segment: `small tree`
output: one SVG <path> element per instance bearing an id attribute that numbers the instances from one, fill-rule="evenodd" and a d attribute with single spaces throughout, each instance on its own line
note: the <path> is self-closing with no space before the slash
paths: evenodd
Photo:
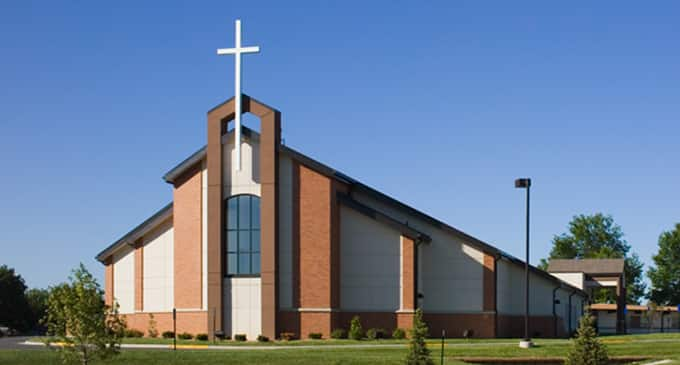
<path id="1" fill-rule="evenodd" d="M 604 365 L 608 363 L 608 357 L 606 347 L 597 338 L 594 326 L 595 320 L 588 310 L 586 311 L 580 320 L 579 326 L 577 331 L 577 335 L 565 361 L 565 365 Z"/>
<path id="2" fill-rule="evenodd" d="M 147 333 L 149 337 L 154 338 L 158 337 L 159 333 L 157 329 L 157 323 L 152 313 L 149 313 L 148 332 L 149 333 Z"/>
<path id="3" fill-rule="evenodd" d="M 118 314 L 117 303 L 112 307 L 107 306 L 103 299 L 103 292 L 95 279 L 81 263 L 69 279 L 70 283 L 65 283 L 51 288 L 47 308 L 47 314 L 44 321 L 52 338 L 48 341 L 55 340 L 63 344 L 60 349 L 62 359 L 65 364 L 79 363 L 86 365 L 96 358 L 103 359 L 113 356 L 119 352 L 121 339 L 125 328 L 125 323 Z"/>
<path id="4" fill-rule="evenodd" d="M 430 356 L 430 352 L 426 345 L 425 340 L 428 334 L 428 328 L 422 317 L 422 310 L 417 308 L 413 321 L 413 326 L 409 333 L 410 338 L 409 345 L 409 351 L 406 360 L 406 365 L 433 365 L 434 363 Z"/>
<path id="5" fill-rule="evenodd" d="M 360 317 L 358 316 L 354 316 L 351 321 L 350 326 L 349 334 L 349 338 L 355 340 L 361 340 L 364 336 L 363 329 L 360 321 Z"/>
<path id="6" fill-rule="evenodd" d="M 653 331 L 654 325 L 655 319 L 656 319 L 659 313 L 658 312 L 658 308 L 657 304 L 652 301 L 649 301 L 647 305 L 648 310 L 646 311 L 645 312 L 644 316 L 646 320 L 649 332 Z"/>

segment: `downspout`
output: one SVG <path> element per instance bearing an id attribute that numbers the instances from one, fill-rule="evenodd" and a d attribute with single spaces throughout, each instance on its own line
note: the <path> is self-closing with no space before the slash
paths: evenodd
<path id="1" fill-rule="evenodd" d="M 571 326 L 572 320 L 572 296 L 577 293 L 575 290 L 569 295 L 569 299 L 568 301 L 569 305 L 568 318 L 568 326 L 569 332 L 568 330 L 568 335 L 571 336 L 572 330 L 572 324 Z"/>
<path id="2" fill-rule="evenodd" d="M 557 323 L 556 302 L 556 292 L 562 287 L 560 286 L 553 288 L 552 295 L 552 308 L 553 320 L 554 338 L 557 338 Z"/>

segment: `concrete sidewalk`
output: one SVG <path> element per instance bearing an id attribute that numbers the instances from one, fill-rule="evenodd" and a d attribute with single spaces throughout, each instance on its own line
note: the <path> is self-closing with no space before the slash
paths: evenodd
<path id="1" fill-rule="evenodd" d="M 178 350 L 279 350 L 310 349 L 350 349 L 373 348 L 404 348 L 408 347 L 408 343 L 402 343 L 400 344 L 357 344 L 335 345 L 273 345 L 269 346 L 255 345 L 237 345 L 239 346 L 229 345 L 193 344 L 189 345 L 185 344 L 177 345 Z M 122 344 L 121 349 L 145 349 L 172 350 L 172 344 Z M 445 347 L 472 346 L 487 346 L 491 345 L 510 346 L 517 346 L 517 342 L 495 342 L 491 343 L 462 343 L 446 344 Z M 43 342 L 25 341 L 21 345 L 30 346 L 45 346 Z M 52 344 L 52 346 L 59 346 L 59 344 Z"/>

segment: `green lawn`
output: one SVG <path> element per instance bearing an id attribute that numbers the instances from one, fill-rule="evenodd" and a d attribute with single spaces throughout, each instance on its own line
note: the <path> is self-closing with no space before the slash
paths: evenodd
<path id="1" fill-rule="evenodd" d="M 160 365 L 191 364 L 294 364 L 298 365 L 315 364 L 399 364 L 404 357 L 407 349 L 405 344 L 394 348 L 324 348 L 322 344 L 363 344 L 382 343 L 400 344 L 393 340 L 374 341 L 343 341 L 303 341 L 277 342 L 264 346 L 297 345 L 313 343 L 321 346 L 315 348 L 223 351 L 217 350 L 183 350 L 175 352 L 162 350 L 124 350 L 121 355 L 112 360 L 100 364 L 156 364 Z M 527 350 L 516 347 L 518 340 L 510 339 L 484 340 L 451 340 L 446 341 L 444 353 L 447 364 L 463 364 L 456 358 L 483 357 L 560 357 L 566 354 L 571 344 L 568 340 L 536 340 L 537 347 Z M 676 364 L 680 365 L 680 334 L 654 334 L 650 335 L 620 336 L 609 336 L 600 338 L 606 343 L 611 356 L 648 356 L 660 359 L 674 359 Z M 61 363 L 53 350 L 11 351 L 0 351 L 0 365 L 33 364 L 48 365 Z M 439 341 L 431 340 L 428 344 L 437 363 L 440 355 Z M 195 341 L 182 341 L 191 344 L 202 343 Z M 233 344 L 236 342 L 228 341 L 222 344 Z"/>

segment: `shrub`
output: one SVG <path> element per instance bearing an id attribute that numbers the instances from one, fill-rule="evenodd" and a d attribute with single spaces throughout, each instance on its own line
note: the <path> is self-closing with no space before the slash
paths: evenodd
<path id="1" fill-rule="evenodd" d="M 269 341 L 269 337 L 262 335 L 258 335 L 257 337 L 257 341 L 260 342 L 267 342 Z"/>
<path id="2" fill-rule="evenodd" d="M 406 338 L 406 334 L 404 329 L 400 328 L 395 328 L 395 329 L 392 333 L 392 338 L 395 339 L 401 340 Z"/>
<path id="3" fill-rule="evenodd" d="M 361 340 L 364 336 L 363 328 L 362 327 L 359 316 L 354 316 L 351 321 L 350 326 L 349 334 L 349 338 L 355 340 Z"/>
<path id="4" fill-rule="evenodd" d="M 166 339 L 170 339 L 175 337 L 175 333 L 172 331 L 165 331 L 162 333 L 162 337 Z"/>
<path id="5" fill-rule="evenodd" d="M 149 337 L 154 338 L 158 337 L 158 331 L 156 326 L 157 324 L 155 320 L 154 315 L 150 313 L 149 316 L 148 329 L 147 333 Z"/>
<path id="6" fill-rule="evenodd" d="M 370 328 L 370 329 L 366 331 L 366 337 L 371 340 L 382 339 L 386 338 L 386 332 L 384 329 L 380 328 Z"/>
<path id="7" fill-rule="evenodd" d="M 209 340 L 208 334 L 202 333 L 200 333 L 195 336 L 196 340 L 201 341 L 208 341 L 208 338 Z"/>
<path id="8" fill-rule="evenodd" d="M 322 333 L 318 333 L 314 332 L 313 333 L 309 333 L 308 336 L 311 339 L 322 339 Z"/>
<path id="9" fill-rule="evenodd" d="M 140 338 L 144 335 L 142 331 L 134 329 L 126 329 L 124 332 L 125 337 L 132 338 Z"/>
<path id="10" fill-rule="evenodd" d="M 185 332 L 178 334 L 178 338 L 181 339 L 185 340 L 189 340 L 193 338 L 193 335 L 189 333 Z"/>
<path id="11" fill-rule="evenodd" d="M 347 334 L 345 330 L 341 328 L 335 328 L 331 333 L 331 338 L 336 339 L 343 339 L 347 338 Z"/>
<path id="12" fill-rule="evenodd" d="M 608 363 L 608 357 L 606 347 L 600 343 L 596 336 L 596 332 L 594 326 L 594 319 L 590 312 L 586 311 L 580 321 L 576 338 L 573 342 L 573 347 L 569 352 L 565 361 L 565 365 L 603 365 Z"/>
<path id="13" fill-rule="evenodd" d="M 283 340 L 288 341 L 293 340 L 296 338 L 295 333 L 289 332 L 282 332 L 280 335 L 280 339 Z"/>
<path id="14" fill-rule="evenodd" d="M 406 358 L 406 365 L 435 365 L 426 346 L 425 340 L 428 333 L 428 328 L 426 324 L 422 319 L 422 310 L 417 308 L 413 321 L 413 325 L 410 331 L 410 338 L 409 351 Z"/>
<path id="15" fill-rule="evenodd" d="M 242 342 L 247 340 L 247 338 L 246 334 L 234 334 L 234 336 L 233 336 L 235 341 L 240 341 Z"/>

